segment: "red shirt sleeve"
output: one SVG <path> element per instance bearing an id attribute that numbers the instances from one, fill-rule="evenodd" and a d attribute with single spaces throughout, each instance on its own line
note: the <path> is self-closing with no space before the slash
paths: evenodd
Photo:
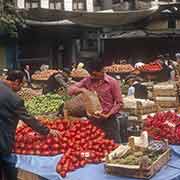
<path id="1" fill-rule="evenodd" d="M 68 94 L 72 96 L 73 95 L 75 95 L 79 93 L 81 88 L 86 88 L 86 85 L 88 80 L 89 79 L 85 78 L 84 79 L 77 83 L 69 87 L 68 88 Z"/>
<path id="2" fill-rule="evenodd" d="M 122 93 L 121 92 L 120 86 L 117 80 L 116 80 L 112 82 L 112 93 L 114 100 L 114 104 L 110 112 L 110 114 L 113 114 L 111 115 L 118 113 L 121 109 L 123 105 Z"/>

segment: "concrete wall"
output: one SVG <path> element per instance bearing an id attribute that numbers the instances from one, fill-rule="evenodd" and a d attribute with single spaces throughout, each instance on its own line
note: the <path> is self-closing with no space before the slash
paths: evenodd
<path id="1" fill-rule="evenodd" d="M 111 9 L 112 9 L 112 0 L 103 0 L 103 8 L 104 10 Z"/>

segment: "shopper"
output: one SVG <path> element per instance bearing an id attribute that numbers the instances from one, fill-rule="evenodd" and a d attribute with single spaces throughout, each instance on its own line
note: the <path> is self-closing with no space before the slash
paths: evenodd
<path id="1" fill-rule="evenodd" d="M 128 96 L 133 96 L 138 99 L 148 99 L 148 91 L 146 87 L 147 86 L 142 85 L 141 82 L 140 78 L 139 78 L 135 76 L 131 75 L 132 76 L 128 76 L 126 79 L 127 84 L 129 85 L 128 92 Z"/>
<path id="2" fill-rule="evenodd" d="M 78 83 L 68 88 L 68 93 L 71 95 L 76 95 L 76 94 L 85 92 L 86 90 L 95 91 L 96 91 L 103 109 L 103 111 L 95 116 L 90 116 L 89 119 L 91 119 L 94 124 L 104 130 L 108 138 L 113 139 L 118 143 L 120 139 L 118 129 L 117 118 L 118 120 L 119 111 L 121 110 L 123 102 L 122 101 L 121 91 L 118 83 L 115 79 L 104 73 L 103 69 L 103 64 L 101 60 L 99 59 L 94 59 L 89 62 L 89 68 L 88 70 L 90 74 L 90 76 L 85 78 Z"/>
<path id="3" fill-rule="evenodd" d="M 13 146 L 15 142 L 15 136 L 16 128 L 18 124 L 19 120 L 21 120 L 33 129 L 38 132 L 42 135 L 48 135 L 58 136 L 59 132 L 55 130 L 51 129 L 49 129 L 41 124 L 40 122 L 33 117 L 28 114 L 25 108 L 23 100 L 18 96 L 16 94 L 11 88 L 11 84 L 16 85 L 16 90 L 21 88 L 23 81 L 24 75 L 22 71 L 12 71 L 8 73 L 8 78 L 7 76 L 8 81 L 2 82 L 4 81 L 0 81 L 0 169 L 4 171 L 5 179 L 6 180 L 16 180 L 17 178 L 17 171 L 14 165 L 15 165 L 15 161 L 13 166 L 8 160 L 10 156 L 12 149 Z"/>
<path id="4" fill-rule="evenodd" d="M 175 76 L 176 72 L 175 74 L 175 68 L 177 64 L 176 61 L 172 60 L 169 54 L 170 53 L 167 53 L 164 55 L 165 59 L 165 65 L 169 67 L 170 71 L 170 80 L 173 80 L 174 81 L 176 77 Z"/>
<path id="5" fill-rule="evenodd" d="M 31 85 L 32 82 L 31 77 L 30 66 L 29 65 L 25 65 L 24 69 L 23 69 L 25 76 L 25 80 L 27 83 L 28 87 L 32 88 L 32 83 Z"/>
<path id="6" fill-rule="evenodd" d="M 67 88 L 68 77 L 70 73 L 70 70 L 68 68 L 64 68 L 63 71 L 59 71 L 56 73 L 55 73 L 49 77 L 43 89 L 43 94 L 45 94 L 55 92 L 60 88 L 63 87 L 63 88 Z"/>
<path id="7" fill-rule="evenodd" d="M 162 69 L 158 74 L 157 79 L 159 82 L 163 82 L 166 81 L 171 80 L 171 71 L 172 71 L 171 67 L 168 66 L 170 65 L 166 65 L 165 62 L 164 55 L 163 58 L 159 61 L 160 65 L 161 63 Z"/>
<path id="8" fill-rule="evenodd" d="M 133 66 L 138 69 L 139 68 L 144 65 L 143 60 L 139 59 L 135 65 Z"/>

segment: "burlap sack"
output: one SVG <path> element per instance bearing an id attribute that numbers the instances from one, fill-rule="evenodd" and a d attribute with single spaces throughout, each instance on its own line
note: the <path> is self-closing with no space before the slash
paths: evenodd
<path id="1" fill-rule="evenodd" d="M 81 117 L 88 115 L 86 114 L 93 115 L 98 111 L 102 112 L 102 108 L 98 97 L 96 93 L 87 90 L 87 91 L 83 93 L 73 97 L 69 100 L 65 102 L 64 107 L 64 111 L 66 111 L 68 115 L 68 116 Z"/>
<path id="2" fill-rule="evenodd" d="M 64 111 L 68 111 L 67 112 L 69 116 L 79 117 L 86 116 L 86 112 L 83 96 L 83 94 L 79 94 L 79 95 L 73 97 L 69 100 L 67 100 L 64 104 Z"/>
<path id="3" fill-rule="evenodd" d="M 83 93 L 83 96 L 86 109 L 86 112 L 91 115 L 95 115 L 97 113 L 95 112 L 100 112 L 102 111 L 102 107 L 100 103 L 99 99 L 96 92 L 89 91 L 85 91 L 87 92 Z"/>

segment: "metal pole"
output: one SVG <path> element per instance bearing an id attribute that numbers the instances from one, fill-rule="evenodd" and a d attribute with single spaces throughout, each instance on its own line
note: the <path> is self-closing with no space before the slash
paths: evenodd
<path id="1" fill-rule="evenodd" d="M 3 14 L 4 8 L 4 0 L 0 0 L 0 16 L 4 15 Z"/>

